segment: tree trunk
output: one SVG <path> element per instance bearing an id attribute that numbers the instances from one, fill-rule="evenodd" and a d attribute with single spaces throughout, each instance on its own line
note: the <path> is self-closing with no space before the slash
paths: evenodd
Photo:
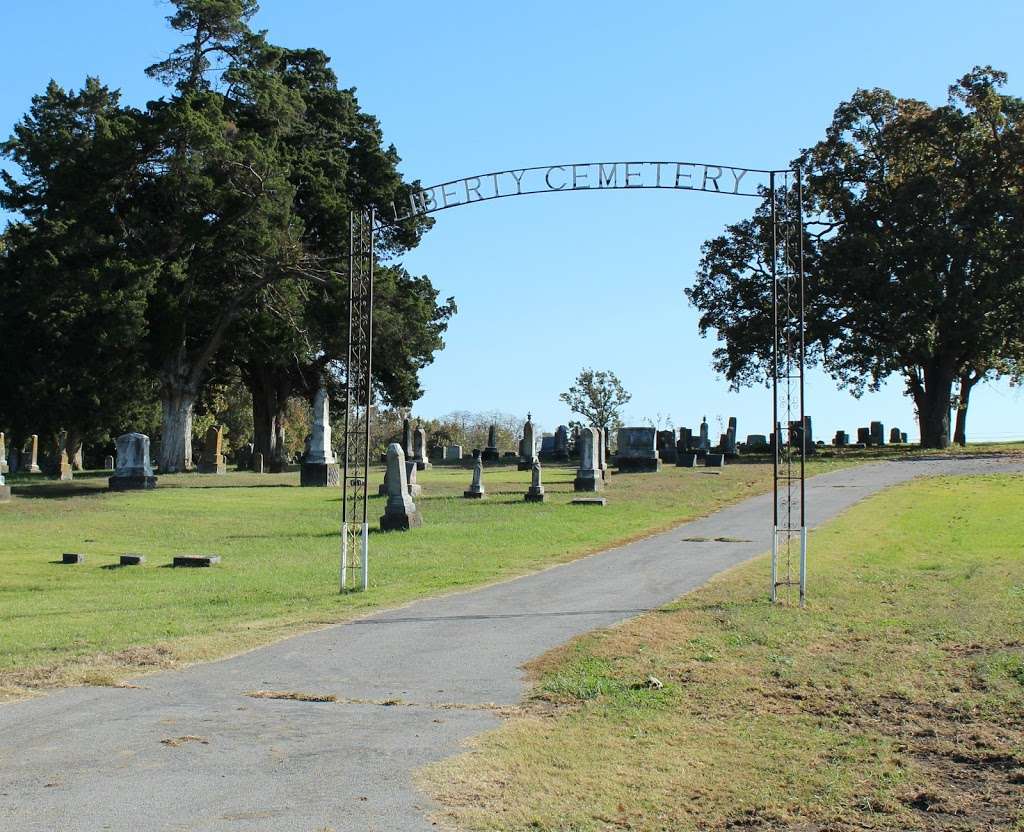
<path id="1" fill-rule="evenodd" d="M 285 422 L 288 399 L 293 389 L 291 370 L 282 367 L 261 364 L 248 366 L 245 370 L 245 379 L 251 393 L 254 430 L 254 451 L 262 453 L 271 473 L 284 470 L 286 463 L 285 436 Z"/>
<path id="2" fill-rule="evenodd" d="M 955 445 L 966 446 L 966 421 L 970 395 L 972 389 L 975 383 L 968 374 L 960 377 L 959 384 L 960 384 L 953 441 Z"/>
<path id="3" fill-rule="evenodd" d="M 950 446 L 950 416 L 952 388 L 955 374 L 938 361 L 924 368 L 923 386 L 918 382 L 911 383 L 911 387 L 917 410 L 922 448 L 944 449 Z"/>
<path id="4" fill-rule="evenodd" d="M 198 393 L 186 384 L 174 384 L 166 380 L 161 389 L 162 421 L 159 460 L 160 473 L 166 474 L 192 470 L 192 423 L 194 406 Z"/>

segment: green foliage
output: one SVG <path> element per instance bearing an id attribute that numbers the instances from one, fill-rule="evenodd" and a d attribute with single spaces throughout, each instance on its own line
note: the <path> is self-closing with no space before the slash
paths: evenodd
<path id="1" fill-rule="evenodd" d="M 879 89 L 861 90 L 837 109 L 823 140 L 802 153 L 796 164 L 805 172 L 804 207 L 809 222 L 804 244 L 808 277 L 809 360 L 820 361 L 836 380 L 858 394 L 895 373 L 903 377 L 917 410 L 924 444 L 941 448 L 948 443 L 952 385 L 959 380 L 963 401 L 972 384 L 1019 361 L 1024 331 L 1024 206 L 1024 100 L 998 92 L 1007 76 L 988 67 L 973 70 L 951 87 L 947 105 L 935 107 Z M 752 219 L 728 227 L 723 235 L 705 244 L 696 283 L 686 293 L 701 312 L 701 333 L 715 330 L 723 345 L 715 350 L 715 365 L 736 386 L 766 378 L 772 341 L 771 284 L 768 269 L 771 233 L 768 205 L 761 205 Z"/>
<path id="2" fill-rule="evenodd" d="M 109 208 L 132 182 L 139 112 L 120 107 L 118 95 L 90 77 L 81 91 L 67 92 L 51 81 L 45 94 L 33 97 L 30 111 L 15 128 L 14 135 L 0 146 L 0 152 L 19 166 L 23 176 L 18 180 L 4 170 L 0 205 L 24 218 L 5 229 L 0 260 L 0 327 L 6 343 L 5 360 L 0 367 L 0 383 L 19 395 L 5 397 L 0 417 L 9 431 L 52 437 L 65 428 L 74 440 L 105 441 L 111 433 L 143 426 L 155 387 L 135 346 L 147 333 L 146 302 L 153 285 L 153 270 L 147 260 L 125 256 L 122 219 Z"/>
<path id="3" fill-rule="evenodd" d="M 631 395 L 624 388 L 617 376 L 612 371 L 595 371 L 585 367 L 578 375 L 570 389 L 560 394 L 559 398 L 569 406 L 572 412 L 584 417 L 582 426 L 592 426 L 612 431 L 622 426 L 621 415 L 622 408 L 631 400 Z"/>

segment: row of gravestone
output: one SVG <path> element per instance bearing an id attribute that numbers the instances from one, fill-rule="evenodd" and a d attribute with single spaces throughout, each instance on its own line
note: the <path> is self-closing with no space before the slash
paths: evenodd
<path id="1" fill-rule="evenodd" d="M 852 446 L 861 448 L 872 447 L 882 447 L 886 445 L 885 427 L 881 421 L 872 421 L 869 427 L 862 427 L 857 429 L 857 442 Z M 896 427 L 890 428 L 888 444 L 908 444 L 908 434 Z M 836 432 L 833 442 L 834 446 L 838 448 L 851 446 L 850 437 L 848 433 L 840 430 Z"/>
<path id="2" fill-rule="evenodd" d="M 391 443 L 387 450 L 385 480 L 377 493 L 388 498 L 380 523 L 381 531 L 407 530 L 423 525 L 422 514 L 415 501 L 423 491 L 416 481 L 417 461 L 407 459 L 401 443 Z M 603 491 L 610 475 L 607 431 L 596 427 L 587 427 L 577 432 L 576 447 L 579 463 L 573 483 L 574 493 L 591 493 Z M 656 472 L 661 470 L 662 462 L 657 449 L 657 431 L 653 428 L 637 428 L 625 427 L 617 430 L 618 450 L 615 456 L 615 464 L 620 473 Z M 541 461 L 537 454 L 533 433 L 532 419 L 528 416 L 520 446 L 520 470 L 532 470 L 531 483 L 524 495 L 524 500 L 530 502 L 544 502 Z M 473 455 L 474 463 L 471 484 L 463 494 L 465 499 L 484 499 L 486 492 L 483 477 L 485 451 L 476 450 Z M 703 450 L 681 454 L 677 466 L 694 467 L 699 460 L 708 466 L 722 467 L 725 462 L 725 454 Z M 584 498 L 573 502 L 604 505 L 603 499 Z"/>

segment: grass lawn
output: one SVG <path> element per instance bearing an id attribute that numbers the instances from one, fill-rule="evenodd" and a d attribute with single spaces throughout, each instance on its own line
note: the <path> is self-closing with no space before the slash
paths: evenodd
<path id="1" fill-rule="evenodd" d="M 451 819 L 467 830 L 590 832 L 600 830 L 786 829 L 791 830 L 1024 830 L 1024 476 L 995 475 L 918 481 L 869 498 L 814 534 L 807 610 L 767 604 L 764 558 L 737 568 L 663 610 L 578 639 L 534 663 L 535 691 L 519 715 L 478 741 L 472 751 L 430 768 L 423 776 Z"/>
<path id="2" fill-rule="evenodd" d="M 570 506 L 574 468 L 549 466 L 544 470 L 548 502 L 529 505 L 522 500 L 531 474 L 504 467 L 486 469 L 487 500 L 463 500 L 471 471 L 439 466 L 418 475 L 425 494 L 418 500 L 426 525 L 410 533 L 372 534 L 370 592 L 341 595 L 337 592 L 340 500 L 335 489 L 298 488 L 298 473 L 259 476 L 249 474 L 164 476 L 156 492 L 106 493 L 106 472 L 80 475 L 70 484 L 13 475 L 14 499 L 0 509 L 0 696 L 20 696 L 30 689 L 79 683 L 110 684 L 141 671 L 226 655 L 317 625 L 340 621 L 378 607 L 505 578 L 573 558 L 685 521 L 770 487 L 770 467 L 759 463 L 727 466 L 720 474 L 666 466 L 661 474 L 612 476 L 606 509 Z M 223 556 L 221 564 L 209 569 L 166 569 L 174 553 L 211 553 Z M 118 557 L 128 551 L 146 555 L 145 566 L 119 568 Z M 67 567 L 58 563 L 63 552 L 83 552 L 85 564 Z M 813 462 L 814 473 L 850 463 L 839 459 Z M 384 498 L 371 498 L 371 527 L 383 511 Z M 372 479 L 372 494 L 384 474 L 378 469 Z"/>

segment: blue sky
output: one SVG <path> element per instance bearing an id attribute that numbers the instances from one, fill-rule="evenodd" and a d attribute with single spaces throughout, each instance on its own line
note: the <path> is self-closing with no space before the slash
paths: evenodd
<path id="1" fill-rule="evenodd" d="M 380 117 L 387 139 L 398 147 L 406 176 L 431 184 L 494 170 L 570 162 L 642 159 L 712 162 L 763 168 L 780 167 L 821 136 L 835 106 L 859 87 L 883 86 L 900 95 L 942 103 L 949 84 L 976 64 L 991 64 L 1010 73 L 1009 92 L 1024 95 L 1024 4 L 1018 2 L 704 3 L 520 2 L 502 5 L 473 2 L 359 4 L 325 0 L 265 0 L 254 24 L 283 45 L 320 47 L 331 56 L 344 85 L 357 87 L 361 105 Z M 701 243 L 752 210 L 754 201 L 692 192 L 607 192 L 518 197 L 445 211 L 406 264 L 459 303 L 444 350 L 423 374 L 424 396 L 415 409 L 428 417 L 456 410 L 531 412 L 546 430 L 570 418 L 558 397 L 582 366 L 614 370 L 634 396 L 625 413 L 633 424 L 670 416 L 676 427 L 738 416 L 740 434 L 770 432 L 770 394 L 760 389 L 731 393 L 709 367 L 713 340 L 702 340 L 682 289 L 692 281 Z M 165 22 L 168 5 L 148 0 L 49 0 L 45 3 L 5 3 L 0 130 L 5 136 L 50 78 L 77 87 L 87 74 L 97 75 L 136 105 L 161 93 L 141 70 L 170 51 L 177 39 Z M 807 396 L 817 439 L 879 419 L 916 435 L 912 407 L 897 380 L 857 401 L 820 373 L 809 373 Z M 1023 393 L 997 382 L 973 393 L 969 427 L 971 439 L 1024 438 Z"/>

